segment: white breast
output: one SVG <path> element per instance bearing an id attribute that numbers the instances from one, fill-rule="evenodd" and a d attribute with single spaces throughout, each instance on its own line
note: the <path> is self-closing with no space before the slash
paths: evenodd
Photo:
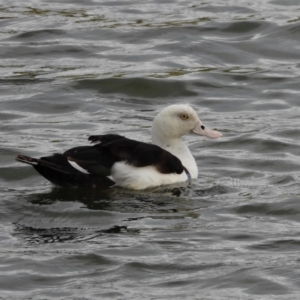
<path id="1" fill-rule="evenodd" d="M 160 145 L 160 146 L 174 155 L 181 160 L 183 166 L 188 170 L 190 174 L 192 179 L 196 179 L 198 176 L 198 168 L 195 160 L 188 147 L 180 140 L 177 141 L 170 145 L 163 145 L 165 144 Z"/>
<path id="2" fill-rule="evenodd" d="M 184 170 L 181 174 L 171 173 L 173 174 L 163 174 L 157 171 L 153 166 L 141 167 L 135 167 L 127 164 L 123 162 L 118 162 L 113 165 L 111 172 L 113 181 L 116 182 L 116 185 L 121 187 L 138 190 L 144 189 L 156 186 L 163 185 L 173 184 L 179 182 L 183 182 L 188 180 L 187 175 Z"/>

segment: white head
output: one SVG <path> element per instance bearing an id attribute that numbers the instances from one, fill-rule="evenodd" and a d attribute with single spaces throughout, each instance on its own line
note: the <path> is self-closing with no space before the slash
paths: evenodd
<path id="1" fill-rule="evenodd" d="M 220 132 L 210 129 L 202 124 L 195 111 L 191 106 L 182 104 L 171 105 L 165 108 L 155 117 L 152 128 L 152 141 L 156 144 L 161 144 L 163 140 L 180 139 L 184 135 L 192 133 L 208 137 L 209 138 L 217 138 L 223 136 Z"/>

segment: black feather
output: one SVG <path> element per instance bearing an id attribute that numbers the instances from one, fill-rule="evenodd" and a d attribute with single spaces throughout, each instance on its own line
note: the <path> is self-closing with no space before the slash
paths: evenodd
<path id="1" fill-rule="evenodd" d="M 18 161 L 32 165 L 41 175 L 54 184 L 62 187 L 73 186 L 95 186 L 99 187 L 103 189 L 108 188 L 116 183 L 104 176 L 99 176 L 87 174 L 80 172 L 74 168 L 69 164 L 67 159 L 64 155 L 60 154 L 54 154 L 53 156 L 43 157 L 39 159 L 28 157 L 29 156 L 18 155 L 16 159 Z"/>
<path id="2" fill-rule="evenodd" d="M 126 138 L 119 137 L 105 144 L 101 143 L 94 146 L 101 153 L 112 158 L 116 161 L 124 161 L 129 164 L 138 167 L 155 166 L 158 171 L 165 174 L 171 173 L 175 173 L 180 174 L 183 172 L 183 167 L 181 162 L 178 158 L 167 151 L 155 145 L 141 142 L 133 140 Z"/>

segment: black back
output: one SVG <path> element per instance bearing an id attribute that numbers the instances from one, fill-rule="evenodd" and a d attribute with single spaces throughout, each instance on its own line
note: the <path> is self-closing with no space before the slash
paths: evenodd
<path id="1" fill-rule="evenodd" d="M 181 174 L 184 170 L 181 162 L 178 158 L 167 151 L 155 145 L 141 142 L 116 135 L 103 135 L 99 136 L 92 136 L 88 139 L 92 141 L 100 141 L 100 143 L 93 146 L 78 147 L 70 149 L 63 154 L 65 156 L 70 160 L 75 162 L 90 173 L 94 174 L 109 175 L 111 168 L 115 162 L 123 161 L 136 167 L 154 166 L 158 171 L 164 174 L 174 173 Z"/>

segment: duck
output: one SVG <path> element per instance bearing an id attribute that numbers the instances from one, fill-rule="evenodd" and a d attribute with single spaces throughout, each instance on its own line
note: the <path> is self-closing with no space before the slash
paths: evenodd
<path id="1" fill-rule="evenodd" d="M 216 130 L 211 129 L 203 124 L 194 109 L 189 104 L 173 104 L 162 109 L 156 116 L 153 121 L 151 132 L 152 144 L 127 138 L 117 134 L 91 135 L 88 139 L 93 145 L 78 146 L 61 153 L 56 153 L 46 157 L 35 158 L 24 155 L 18 155 L 15 159 L 19 162 L 31 165 L 41 175 L 53 184 L 60 187 L 88 186 L 106 189 L 116 186 L 123 188 L 135 190 L 142 190 L 154 187 L 189 181 L 198 177 L 198 169 L 195 159 L 181 137 L 192 134 L 213 139 L 222 137 L 222 133 Z"/>

